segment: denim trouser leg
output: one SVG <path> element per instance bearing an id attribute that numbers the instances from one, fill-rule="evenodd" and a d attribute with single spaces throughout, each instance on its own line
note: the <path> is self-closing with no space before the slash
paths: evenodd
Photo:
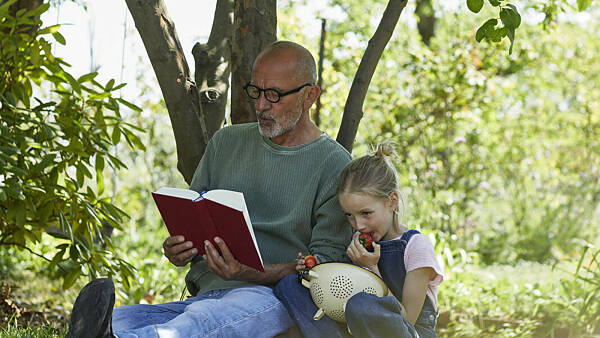
<path id="1" fill-rule="evenodd" d="M 360 292 L 349 299 L 346 305 L 345 314 L 350 331 L 353 337 L 361 338 L 366 337 L 375 337 L 379 338 L 388 337 L 408 338 L 419 337 L 415 328 L 401 313 L 401 307 L 396 298 L 391 296 L 381 297 L 364 292 Z"/>
<path id="2" fill-rule="evenodd" d="M 142 337 L 272 337 L 289 329 L 294 325 L 283 305 L 277 299 L 270 288 L 263 286 L 251 286 L 233 289 L 212 291 L 197 297 L 190 298 L 184 301 L 155 305 L 135 305 L 116 307 L 113 313 L 113 331 L 119 338 Z"/>
<path id="3" fill-rule="evenodd" d="M 282 279 L 275 287 L 273 291 L 275 295 L 284 305 L 292 318 L 302 333 L 304 337 L 316 338 L 321 337 L 348 337 L 343 328 L 338 323 L 326 316 L 316 321 L 312 319 L 318 309 L 312 300 L 309 289 L 303 286 L 298 279 L 298 275 L 294 274 L 289 274 Z"/>

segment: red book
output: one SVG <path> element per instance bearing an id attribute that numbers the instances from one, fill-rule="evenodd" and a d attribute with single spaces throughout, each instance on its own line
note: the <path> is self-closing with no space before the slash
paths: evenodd
<path id="1" fill-rule="evenodd" d="M 194 245 L 200 255 L 205 254 L 204 241 L 209 240 L 218 250 L 218 246 L 214 241 L 214 237 L 219 237 L 224 240 L 234 257 L 241 263 L 260 271 L 264 272 L 263 264 L 249 216 L 243 194 L 239 192 L 224 190 L 210 190 L 201 194 L 195 191 L 186 189 L 164 187 L 153 193 L 152 195 L 171 236 L 182 235 Z"/>

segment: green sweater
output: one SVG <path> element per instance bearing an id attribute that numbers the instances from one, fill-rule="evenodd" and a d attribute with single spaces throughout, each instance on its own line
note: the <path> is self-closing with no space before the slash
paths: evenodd
<path id="1" fill-rule="evenodd" d="M 336 194 L 339 173 L 351 159 L 350 154 L 340 145 L 325 134 L 307 144 L 291 147 L 280 146 L 259 134 L 257 122 L 223 127 L 211 139 L 194 175 L 190 189 L 197 191 L 215 189 L 225 189 L 243 192 L 264 265 L 294 261 L 298 252 L 314 254 L 320 262 L 335 261 L 348 261 L 345 250 L 350 240 L 352 231 L 339 205 Z M 201 256 L 196 256 L 186 277 L 186 284 L 191 295 L 198 295 L 211 290 L 238 287 L 248 283 L 237 281 L 226 281 L 211 272 Z"/>

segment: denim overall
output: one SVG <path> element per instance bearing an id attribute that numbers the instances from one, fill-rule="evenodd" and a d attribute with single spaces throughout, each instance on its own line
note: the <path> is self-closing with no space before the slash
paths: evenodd
<path id="1" fill-rule="evenodd" d="M 380 297 L 364 292 L 360 292 L 349 299 L 346 305 L 345 314 L 348 328 L 354 337 L 437 337 L 435 327 L 438 314 L 427 295 L 424 304 L 414 326 L 401 314 L 401 308 L 396 298 L 392 296 Z M 313 320 L 313 315 L 319 310 L 312 301 L 309 290 L 300 284 L 296 275 L 292 274 L 285 277 L 275 286 L 274 293 L 284 305 L 300 330 L 305 337 L 351 337 L 344 326 L 326 316 L 319 320 Z M 418 230 L 409 230 L 403 234 L 400 240 L 380 241 L 381 253 L 378 267 L 384 281 L 392 293 L 401 299 L 406 273 L 404 261 L 404 251 L 409 240 L 414 234 L 418 234 Z"/>

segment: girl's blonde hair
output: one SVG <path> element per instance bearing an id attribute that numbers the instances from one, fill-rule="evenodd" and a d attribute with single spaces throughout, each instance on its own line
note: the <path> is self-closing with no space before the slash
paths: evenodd
<path id="1" fill-rule="evenodd" d="M 403 205 L 403 200 L 399 190 L 398 175 L 396 170 L 390 158 L 395 155 L 394 144 L 390 141 L 385 141 L 377 145 L 372 153 L 353 160 L 343 169 L 341 173 L 337 190 L 337 194 L 348 193 L 362 193 L 370 195 L 374 197 L 388 199 L 393 191 L 398 194 L 398 207 L 394 212 L 398 215 L 396 220 L 399 225 L 400 212 Z"/>

